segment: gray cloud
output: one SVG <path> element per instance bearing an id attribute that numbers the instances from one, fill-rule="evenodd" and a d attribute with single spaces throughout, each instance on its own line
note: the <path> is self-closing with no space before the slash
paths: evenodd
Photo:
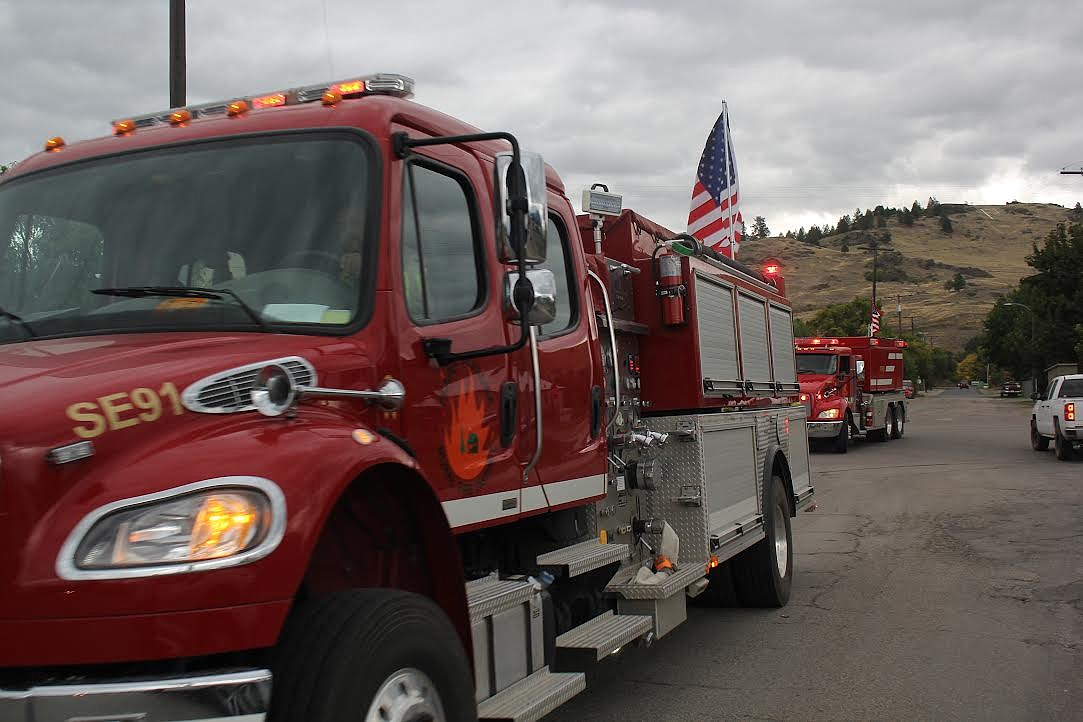
<path id="1" fill-rule="evenodd" d="M 833 221 L 857 205 L 902 204 L 934 194 L 943 201 L 1000 202 L 1016 199 L 1073 203 L 1083 195 L 1078 178 L 1056 175 L 1059 167 L 1083 159 L 1083 130 L 1076 119 L 1083 104 L 1083 51 L 1078 42 L 1083 5 L 1045 0 L 1031 2 L 918 0 L 900 5 L 856 0 L 721 3 L 699 0 L 678 3 L 538 1 L 527 6 L 480 1 L 360 4 L 350 0 L 188 0 L 188 93 L 192 103 L 382 70 L 404 72 L 418 80 L 418 101 L 487 129 L 509 129 L 561 171 L 573 200 L 582 186 L 601 180 L 625 195 L 628 204 L 676 230 L 683 226 L 698 157 L 724 97 L 729 103 L 746 218 L 763 214 L 775 231 Z M 51 134 L 76 139 L 106 134 L 110 119 L 167 107 L 167 2 L 139 0 L 55 0 L 48 3 L 0 0 L 0 162 L 33 154 Z"/>

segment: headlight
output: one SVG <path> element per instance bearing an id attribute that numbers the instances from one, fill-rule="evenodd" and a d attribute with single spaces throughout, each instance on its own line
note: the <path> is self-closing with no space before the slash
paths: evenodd
<path id="1" fill-rule="evenodd" d="M 827 409 L 822 411 L 818 413 L 818 418 L 823 419 L 837 419 L 839 416 L 839 409 Z"/>
<path id="2" fill-rule="evenodd" d="M 235 565 L 261 558 L 272 551 L 284 535 L 285 505 L 281 491 L 269 480 L 252 477 L 225 477 L 193 484 L 166 492 L 126 500 L 107 505 L 89 515 L 72 532 L 58 559 L 58 572 L 63 579 L 108 578 L 165 574 Z"/>

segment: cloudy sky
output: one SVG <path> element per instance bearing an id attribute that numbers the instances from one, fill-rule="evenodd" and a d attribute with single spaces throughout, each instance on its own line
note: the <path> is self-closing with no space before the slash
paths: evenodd
<path id="1" fill-rule="evenodd" d="M 1083 199 L 1083 176 L 1059 175 L 1061 167 L 1083 168 L 1083 4 L 1077 0 L 831 1 L 713 0 L 481 2 L 322 0 L 188 0 L 188 101 L 194 103 L 380 71 L 405 73 L 417 79 L 417 100 L 488 130 L 510 130 L 527 148 L 541 153 L 563 176 L 573 199 L 592 182 L 604 182 L 625 196 L 625 204 L 678 231 L 684 228 L 697 161 L 723 98 L 729 104 L 745 219 L 763 215 L 774 232 L 837 221 L 840 215 L 881 203 L 896 206 L 935 196 L 941 201 L 999 204 L 1012 200 L 1072 204 Z M 76 140 L 109 133 L 109 120 L 168 107 L 168 0 L 0 0 L 0 163 L 14 162 L 34 152 L 53 134 Z"/>

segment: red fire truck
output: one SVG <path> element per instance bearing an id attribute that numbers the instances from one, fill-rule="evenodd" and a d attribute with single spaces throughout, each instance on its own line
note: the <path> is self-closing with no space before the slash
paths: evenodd
<path id="1" fill-rule="evenodd" d="M 906 400 L 903 388 L 904 365 L 903 350 L 908 346 L 905 340 L 859 336 L 849 337 L 799 338 L 795 340 L 797 369 L 801 388 L 801 400 L 807 411 L 807 424 L 810 441 L 825 440 L 830 442 L 833 450 L 839 453 L 847 453 L 851 438 L 859 436 L 870 440 L 881 441 L 902 438 L 906 421 Z"/>
<path id="2" fill-rule="evenodd" d="M 587 191 L 578 217 L 558 175 L 506 133 L 486 133 L 411 101 L 413 82 L 383 73 L 120 120 L 108 137 L 69 145 L 58 137 L 2 178 L 0 196 L 0 400 L 0 720 L 346 719 L 537 719 L 585 688 L 584 668 L 629 645 L 646 646 L 684 621 L 689 597 L 720 604 L 727 584 L 746 605 L 785 605 L 793 575 L 790 518 L 813 503 L 805 430 L 794 363 L 791 309 L 776 280 L 713 253 L 626 209 L 604 188 Z"/>

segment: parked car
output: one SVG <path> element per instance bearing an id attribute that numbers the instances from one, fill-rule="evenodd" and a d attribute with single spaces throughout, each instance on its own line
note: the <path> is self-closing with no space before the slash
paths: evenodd
<path id="1" fill-rule="evenodd" d="M 1019 382 L 1011 381 L 1006 381 L 1001 385 L 1000 396 L 1003 397 L 1020 397 L 1022 394 L 1022 386 Z"/>
<path id="2" fill-rule="evenodd" d="M 965 380 L 960 380 L 957 385 L 959 389 L 960 388 L 965 389 L 969 389 L 970 385 L 969 381 Z"/>
<path id="3" fill-rule="evenodd" d="M 903 380 L 903 387 L 904 397 L 908 399 L 914 398 L 915 394 L 915 389 L 914 384 L 912 380 Z"/>

